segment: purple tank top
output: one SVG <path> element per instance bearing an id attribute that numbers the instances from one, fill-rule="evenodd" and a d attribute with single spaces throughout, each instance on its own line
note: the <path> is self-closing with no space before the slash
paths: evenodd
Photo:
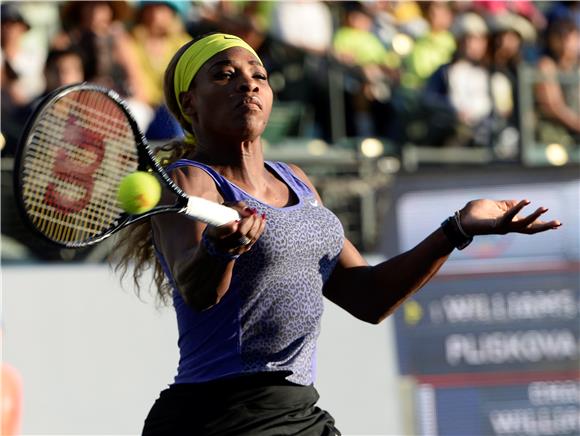
<path id="1" fill-rule="evenodd" d="M 266 162 L 267 167 L 285 183 L 294 194 L 297 203 L 288 207 L 276 208 L 261 202 L 227 180 L 210 167 L 191 160 L 179 160 L 169 166 L 168 171 L 183 166 L 195 166 L 207 172 L 213 179 L 226 202 L 244 201 L 248 205 L 267 215 L 267 227 L 252 249 L 236 259 L 230 288 L 219 303 L 201 312 L 187 306 L 178 291 L 174 289 L 173 300 L 178 322 L 180 359 L 175 383 L 196 383 L 254 372 L 284 372 L 288 381 L 304 385 L 313 383 L 315 375 L 315 350 L 323 307 L 322 287 L 334 268 L 344 243 L 343 228 L 336 216 L 330 211 L 319 204 L 309 187 L 298 178 L 286 164 L 278 162 Z M 159 255 L 169 280 L 174 283 L 163 257 Z"/>

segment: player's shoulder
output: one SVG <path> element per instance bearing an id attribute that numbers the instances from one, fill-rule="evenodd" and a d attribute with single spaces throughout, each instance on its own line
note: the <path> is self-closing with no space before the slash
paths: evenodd
<path id="1" fill-rule="evenodd" d="M 299 166 L 295 164 L 291 163 L 286 163 L 287 166 L 291 169 L 295 176 L 299 179 L 310 188 L 311 191 L 318 197 L 319 197 L 319 195 L 314 185 L 314 184 L 307 175 L 305 171 Z"/>
<path id="2" fill-rule="evenodd" d="M 309 179 L 307 175 L 303 169 L 299 166 L 293 163 L 285 163 L 297 177 L 299 177 L 303 182 L 308 183 Z"/>
<path id="3" fill-rule="evenodd" d="M 214 180 L 206 171 L 199 167 L 191 165 L 184 165 L 172 169 L 169 173 L 173 181 L 187 194 L 191 196 L 196 196 L 216 200 L 219 195 L 217 187 Z"/>

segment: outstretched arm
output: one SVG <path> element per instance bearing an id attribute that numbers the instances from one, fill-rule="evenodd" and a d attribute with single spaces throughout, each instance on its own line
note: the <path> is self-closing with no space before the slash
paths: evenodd
<path id="1" fill-rule="evenodd" d="M 350 242 L 346 243 L 340 258 L 339 263 L 325 287 L 325 296 L 358 318 L 371 323 L 378 323 L 388 316 L 403 302 L 417 291 L 434 276 L 455 248 L 440 227 L 412 249 L 373 267 L 368 266 Z M 518 213 L 528 204 L 529 200 L 515 201 L 474 200 L 468 203 L 459 213 L 459 221 L 465 233 L 474 236 L 488 234 L 504 234 L 513 232 L 531 234 L 559 227 L 561 223 L 555 220 L 546 222 L 539 219 L 548 209 L 541 207 L 525 217 Z"/>
<path id="2" fill-rule="evenodd" d="M 454 248 L 439 229 L 430 235 L 413 249 L 392 258 L 375 266 L 369 266 L 350 241 L 346 241 L 337 266 L 324 288 L 324 295 L 329 299 L 359 319 L 371 323 L 379 323 L 390 314 L 407 298 L 422 287 L 441 267 Z"/>
<path id="3" fill-rule="evenodd" d="M 396 308 L 425 284 L 436 274 L 452 252 L 456 248 L 442 228 L 439 228 L 410 250 L 374 266 L 369 266 L 355 247 L 347 240 L 344 245 L 336 267 L 323 289 L 324 295 L 329 299 L 359 319 L 372 323 L 378 323 L 391 314 Z M 516 233 L 532 234 L 560 227 L 561 223 L 557 220 L 543 221 L 539 218 L 548 211 L 545 207 L 540 207 L 527 216 L 519 215 L 523 208 L 530 204 L 530 200 L 504 200 L 500 201 L 480 199 L 468 202 L 458 213 L 457 218 L 462 231 L 473 237 L 478 235 Z M 318 195 L 313 185 L 304 172 L 295 165 L 291 165 L 296 174 Z"/>

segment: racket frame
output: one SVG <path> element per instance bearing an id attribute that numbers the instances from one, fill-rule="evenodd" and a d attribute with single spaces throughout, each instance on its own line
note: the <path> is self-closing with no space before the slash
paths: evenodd
<path id="1" fill-rule="evenodd" d="M 20 139 L 14 163 L 14 194 L 19 212 L 27 225 L 35 234 L 51 244 L 64 248 L 78 248 L 85 247 L 99 243 L 124 227 L 157 214 L 170 212 L 183 213 L 187 208 L 188 196 L 172 179 L 156 159 L 143 133 L 139 127 L 128 106 L 118 93 L 105 87 L 87 82 L 69 85 L 54 90 L 44 98 L 28 119 Z M 170 191 L 176 195 L 177 199 L 172 205 L 159 205 L 142 214 L 133 215 L 123 211 L 107 230 L 89 239 L 82 241 L 63 242 L 54 240 L 37 228 L 27 212 L 24 199 L 21 194 L 23 186 L 22 173 L 23 157 L 24 153 L 32 139 L 31 134 L 34 130 L 37 121 L 45 111 L 53 104 L 68 94 L 77 91 L 89 91 L 102 93 L 111 99 L 125 115 L 134 137 L 137 151 L 137 171 L 152 171 Z"/>

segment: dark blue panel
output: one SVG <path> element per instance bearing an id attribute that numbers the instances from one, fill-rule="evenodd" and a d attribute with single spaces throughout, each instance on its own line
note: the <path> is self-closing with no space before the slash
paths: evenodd
<path id="1" fill-rule="evenodd" d="M 580 434 L 580 380 L 538 380 L 533 382 L 495 386 L 434 388 L 434 405 L 436 413 L 436 434 L 444 436 L 504 436 L 508 435 L 529 436 L 570 436 Z M 420 417 L 432 414 L 431 406 L 424 409 L 419 408 L 418 413 Z"/>
<path id="2" fill-rule="evenodd" d="M 418 375 L 460 373 L 527 372 L 558 372 L 576 370 L 580 364 L 580 288 L 578 272 L 569 272 L 486 275 L 450 279 L 443 277 L 433 280 L 395 313 L 395 323 L 400 373 Z"/>

